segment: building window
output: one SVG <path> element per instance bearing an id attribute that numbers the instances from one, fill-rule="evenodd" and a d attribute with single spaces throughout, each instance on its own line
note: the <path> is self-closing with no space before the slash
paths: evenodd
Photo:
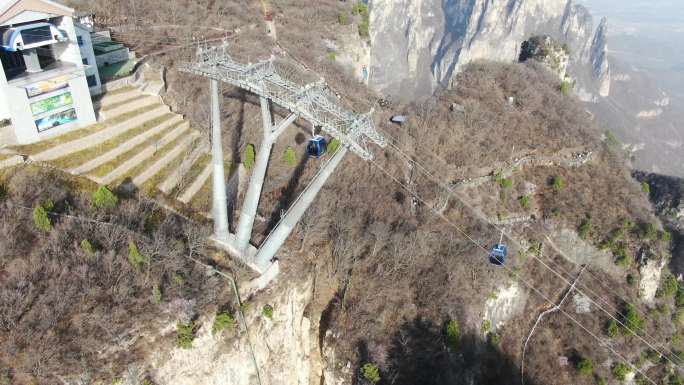
<path id="1" fill-rule="evenodd" d="M 83 44 L 83 40 L 82 36 L 77 36 L 77 41 L 79 46 L 83 46 L 84 42 Z"/>
<path id="2" fill-rule="evenodd" d="M 97 86 L 97 80 L 95 75 L 91 75 L 86 77 L 87 81 L 89 87 L 92 87 Z"/>
<path id="3" fill-rule="evenodd" d="M 88 65 L 88 59 L 86 58 L 82 58 L 82 61 L 83 65 Z"/>

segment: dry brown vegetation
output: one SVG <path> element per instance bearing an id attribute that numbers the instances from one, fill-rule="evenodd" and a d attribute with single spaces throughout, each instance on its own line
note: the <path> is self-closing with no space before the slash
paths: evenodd
<path id="1" fill-rule="evenodd" d="M 303 271 L 315 270 L 320 280 L 338 289 L 321 318 L 321 339 L 335 347 L 343 364 L 348 360 L 358 367 L 369 360 L 379 365 L 384 384 L 478 383 L 483 384 L 519 383 L 518 360 L 522 343 L 539 312 L 551 305 L 528 289 L 526 308 L 501 331 L 501 343 L 494 347 L 486 343 L 480 332 L 483 304 L 492 294 L 512 281 L 511 273 L 487 265 L 484 252 L 434 215 L 429 208 L 387 177 L 379 168 L 349 156 L 299 226 L 281 256 L 284 277 L 298 279 Z M 485 216 L 514 212 L 525 183 L 536 184 L 535 206 L 541 214 L 533 226 L 512 230 L 520 240 L 537 241 L 544 224 L 557 223 L 575 230 L 589 213 L 593 226 L 588 240 L 597 245 L 626 218 L 639 222 L 655 222 L 637 185 L 630 180 L 620 156 L 598 140 L 598 133 L 579 104 L 561 95 L 557 79 L 532 64 L 510 65 L 477 63 L 460 75 L 455 90 L 446 91 L 420 104 L 396 106 L 378 112 L 379 127 L 394 138 L 401 149 L 438 174 L 444 183 L 496 170 L 517 154 L 533 153 L 551 155 L 569 147 L 595 151 L 596 161 L 578 169 L 554 168 L 526 169 L 513 174 L 513 186 L 503 196 L 494 182 L 465 193 L 479 199 L 477 207 Z M 105 24 L 122 27 L 119 37 L 144 53 L 163 49 L 159 41 L 179 44 L 199 35 L 189 25 L 207 25 L 241 32 L 234 37 L 236 54 L 254 61 L 268 56 L 274 48 L 261 29 L 259 11 L 254 2 L 187 2 L 187 12 L 173 13 L 174 7 L 160 7 L 158 1 L 140 0 L 133 11 L 105 0 L 86 3 L 105 18 Z M 324 38 L 334 39 L 336 18 L 344 2 L 324 0 L 311 7 L 309 2 L 292 0 L 275 2 L 280 45 L 300 61 L 319 73 L 359 111 L 367 109 L 373 97 L 339 68 L 325 61 Z M 561 366 L 557 358 L 591 357 L 598 376 L 609 377 L 609 369 L 598 364 L 616 359 L 562 314 L 556 314 L 545 323 L 530 347 L 526 363 L 529 383 L 595 383 L 595 377 L 579 377 L 573 366 Z M 196 126 L 207 127 L 207 82 L 173 70 L 180 62 L 191 59 L 192 47 L 154 56 L 152 61 L 168 67 L 166 101 L 193 120 Z M 237 162 L 247 142 L 258 144 L 260 136 L 257 100 L 251 95 L 226 87 L 224 109 L 225 142 Z M 279 167 L 269 172 L 269 181 L 259 212 L 270 220 L 299 192 L 317 165 L 303 161 L 296 169 Z M 446 202 L 447 192 L 392 151 L 376 149 L 376 162 L 430 204 Z M 636 290 L 625 282 L 624 275 L 638 272 L 615 267 L 617 278 L 591 266 L 584 285 L 616 308 L 623 307 L 622 298 L 637 303 Z M 517 247 L 512 246 L 510 268 L 555 302 L 567 286 L 532 258 L 519 258 Z M 444 208 L 445 216 L 487 248 L 498 240 L 498 232 L 453 197 Z M 134 287 L 131 302 L 120 300 L 122 310 L 134 305 L 146 310 L 130 322 L 154 318 L 160 309 L 149 304 L 150 281 L 131 273 L 126 288 Z M 32 241 L 24 245 L 42 256 L 41 240 L 49 237 L 32 229 L 30 214 L 15 214 L 2 231 L 15 237 L 27 231 Z M 647 332 L 660 342 L 671 340 L 675 331 L 669 315 L 639 305 L 641 315 L 648 315 Z M 610 343 L 634 362 L 646 348 L 636 337 L 619 337 Z M 543 258 L 570 279 L 580 267 L 545 247 Z M 596 311 L 577 318 L 590 330 L 605 339 L 603 328 L 609 317 Z M 463 336 L 461 345 L 448 349 L 443 326 L 448 320 L 459 320 Z M 652 240 L 645 242 L 630 234 L 629 251 L 631 259 L 644 243 L 666 257 L 666 247 Z M 120 269 L 129 269 L 124 255 L 127 237 L 106 248 L 114 261 L 118 251 Z M 279 146 L 293 145 L 302 154 L 302 141 L 295 138 L 303 126 L 284 135 Z M 408 113 L 410 121 L 402 127 L 385 123 L 393 113 Z M 143 233 L 144 218 L 127 218 L 122 222 Z M 53 364 L 64 360 L 77 368 L 81 361 L 67 354 L 53 356 Z M 566 187 L 554 193 L 548 180 L 560 175 Z M 82 263 L 78 251 L 67 260 L 72 271 Z M 663 377 L 665 364 L 650 368 L 649 375 Z M 148 28 L 172 20 L 183 28 Z M 20 354 L 33 348 L 26 344 L 2 354 Z M 157 277 L 170 273 L 162 259 Z M 671 307 L 671 297 L 657 300 L 659 306 Z M 74 197 L 69 205 L 78 209 L 86 204 Z M 74 247 L 74 235 L 59 243 Z M 63 337 L 82 329 L 62 328 Z M 452 102 L 462 107 L 463 112 L 450 111 Z M 115 290 L 102 298 L 111 303 Z M 30 207 L 46 197 L 26 201 Z M 211 285 L 202 278 L 192 285 Z M 13 248 L 15 260 L 24 249 Z M 275 148 L 274 164 L 283 149 Z M 91 345 L 74 350 L 92 352 Z M 196 293 L 175 294 L 190 299 Z M 260 225 L 265 233 L 273 222 Z M 113 323 L 123 331 L 129 324 Z M 335 338 L 324 338 L 329 329 Z"/>
<path id="2" fill-rule="evenodd" d="M 59 383 L 61 379 L 87 373 L 91 380 L 110 382 L 131 363 L 141 359 L 152 349 L 173 344 L 173 336 L 155 337 L 161 329 L 178 321 L 178 317 L 193 317 L 212 306 L 220 306 L 231 299 L 224 283 L 215 276 L 207 276 L 205 268 L 199 267 L 186 257 L 204 253 L 206 229 L 165 212 L 153 203 L 127 199 L 112 209 L 96 209 L 91 206 L 91 198 L 70 180 L 57 172 L 27 168 L 15 170 L 3 180 L 3 196 L 0 205 L 0 328 L 0 370 L 9 370 L 10 383 Z M 49 206 L 51 201 L 54 208 L 47 210 L 53 228 L 48 232 L 39 230 L 34 224 L 32 213 L 36 206 Z M 134 242 L 146 261 L 135 267 L 129 260 L 129 243 Z M 92 252 L 81 244 L 85 239 L 92 245 Z"/>

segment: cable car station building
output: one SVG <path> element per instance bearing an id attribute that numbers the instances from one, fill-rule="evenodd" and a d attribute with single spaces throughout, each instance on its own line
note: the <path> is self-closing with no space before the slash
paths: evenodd
<path id="1" fill-rule="evenodd" d="M 45 137 L 94 123 L 96 119 L 91 97 L 91 88 L 99 88 L 99 78 L 90 74 L 87 53 L 92 51 L 92 46 L 84 48 L 84 44 L 90 44 L 90 39 L 83 39 L 74 21 L 75 10 L 53 0 L 0 0 L 0 57 L 2 64 L 0 75 L 0 120 L 10 120 L 17 144 L 35 143 Z"/>

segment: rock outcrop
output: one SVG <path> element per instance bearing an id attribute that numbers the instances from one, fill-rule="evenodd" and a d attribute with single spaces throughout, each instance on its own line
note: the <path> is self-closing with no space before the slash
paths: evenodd
<path id="1" fill-rule="evenodd" d="M 566 77 L 569 55 L 567 51 L 568 48 L 561 45 L 554 39 L 549 36 L 542 35 L 538 36 L 534 36 L 522 43 L 519 61 L 523 62 L 530 60 L 535 60 L 541 63 L 558 76 L 560 80 L 564 80 Z"/>
<path id="2" fill-rule="evenodd" d="M 572 0 L 512 0 L 507 2 L 490 0 L 373 0 L 371 4 L 370 29 L 371 41 L 370 86 L 386 94 L 407 97 L 418 97 L 430 95 L 440 86 L 449 86 L 458 72 L 470 62 L 480 59 L 513 62 L 518 60 L 522 42 L 536 35 L 548 35 L 570 48 L 569 71 L 571 76 L 578 79 L 579 86 L 590 92 L 608 95 L 610 82 L 610 73 L 606 53 L 606 24 L 605 19 L 594 32 L 593 19 L 587 10 Z"/>

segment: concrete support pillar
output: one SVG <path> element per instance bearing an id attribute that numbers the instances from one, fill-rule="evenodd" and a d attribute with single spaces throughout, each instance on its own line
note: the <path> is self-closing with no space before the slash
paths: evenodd
<path id="1" fill-rule="evenodd" d="M 22 55 L 24 60 L 27 72 L 32 73 L 41 72 L 42 70 L 39 60 L 38 55 L 36 48 L 25 50 L 22 51 Z"/>
<path id="2" fill-rule="evenodd" d="M 219 81 L 210 78 L 211 109 L 212 158 L 213 172 L 213 192 L 212 196 L 213 202 L 214 238 L 221 240 L 227 240 L 229 233 L 227 206 L 226 184 L 225 180 L 224 159 L 222 145 L 220 103 L 220 98 Z"/>
<path id="3" fill-rule="evenodd" d="M 254 220 L 256 216 L 259 201 L 269 160 L 274 140 L 272 133 L 273 127 L 270 109 L 269 100 L 261 96 L 260 100 L 262 116 L 263 129 L 264 133 L 261 145 L 258 151 L 247 191 L 245 195 L 240 215 L 238 226 L 236 233 L 236 247 L 243 255 L 250 241 Z"/>
<path id="4" fill-rule="evenodd" d="M 348 150 L 346 146 L 341 146 L 333 156 L 323 167 L 289 209 L 273 231 L 264 242 L 261 246 L 256 256 L 255 264 L 265 271 L 268 267 L 271 261 L 315 198 L 329 177 L 340 163 Z"/>

